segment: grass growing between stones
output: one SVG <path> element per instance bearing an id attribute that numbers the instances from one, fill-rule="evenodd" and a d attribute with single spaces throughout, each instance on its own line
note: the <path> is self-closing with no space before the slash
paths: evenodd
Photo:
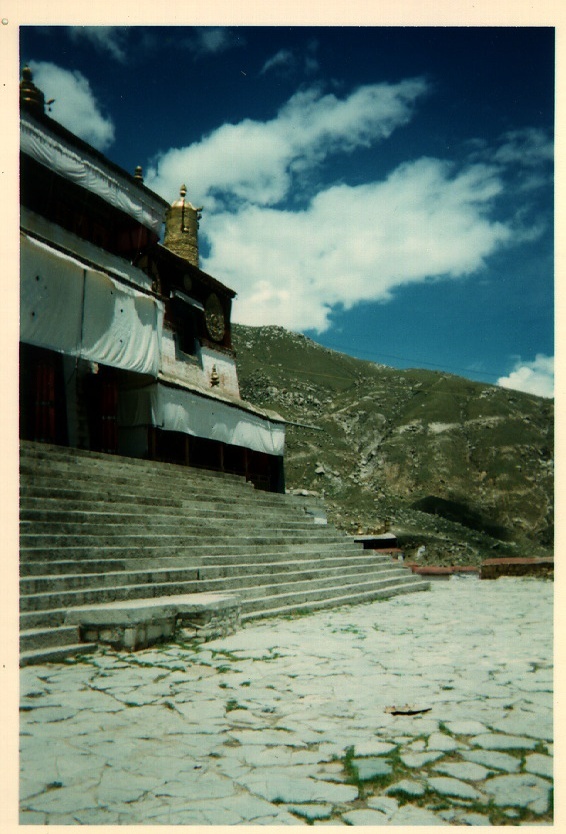
<path id="1" fill-rule="evenodd" d="M 400 791 L 394 794 L 400 806 L 410 805 L 436 813 L 443 812 L 451 812 L 465 814 L 477 814 L 488 818 L 491 825 L 550 824 L 553 820 L 553 789 L 550 793 L 548 810 L 542 814 L 538 814 L 527 808 L 518 807 L 503 807 L 496 805 L 492 798 L 480 799 L 463 799 L 442 794 L 434 790 L 426 781 L 434 771 L 434 764 L 417 769 L 409 767 L 401 761 L 402 748 L 398 747 L 382 758 L 391 766 L 391 772 L 366 779 L 361 778 L 355 762 L 359 760 L 377 758 L 369 756 L 356 757 L 355 746 L 346 747 L 344 755 L 336 760 L 341 762 L 347 783 L 357 787 L 359 795 L 355 805 L 363 808 L 367 800 L 373 796 L 385 793 L 388 788 L 404 780 L 422 785 L 423 792 L 420 796 Z M 520 760 L 524 767 L 525 756 L 532 753 L 533 749 L 525 750 L 514 749 L 506 752 Z M 461 738 L 447 729 L 441 722 L 438 729 L 453 738 Z M 543 754 L 547 752 L 545 744 L 540 741 L 535 750 Z M 443 760 L 459 760 L 455 753 L 447 752 Z M 500 771 L 490 771 L 487 778 L 502 775 Z M 455 824 L 458 816 L 454 816 Z"/>
<path id="2" fill-rule="evenodd" d="M 237 700 L 232 698 L 226 702 L 225 711 L 227 713 L 237 710 L 246 710 L 249 708 L 244 705 L 241 705 Z"/>

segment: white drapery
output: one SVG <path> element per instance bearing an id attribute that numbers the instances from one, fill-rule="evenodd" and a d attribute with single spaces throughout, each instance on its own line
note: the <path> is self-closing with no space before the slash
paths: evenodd
<path id="1" fill-rule="evenodd" d="M 157 376 L 160 367 L 162 330 L 164 309 L 162 302 L 115 280 L 109 275 L 91 268 L 77 260 L 25 235 L 21 236 L 20 338 L 24 342 L 114 367 Z"/>
<path id="2" fill-rule="evenodd" d="M 139 389 L 121 392 L 118 414 L 119 425 L 126 427 L 150 425 L 166 430 L 179 432 L 246 448 L 272 455 L 282 456 L 284 452 L 285 430 L 284 423 L 279 423 L 248 411 L 211 398 L 200 396 L 189 391 L 156 382 Z"/>
<path id="3" fill-rule="evenodd" d="M 38 126 L 25 114 L 21 114 L 20 147 L 22 151 L 66 179 L 76 183 L 137 220 L 140 224 L 160 235 L 166 207 L 156 195 L 152 200 L 151 195 L 129 182 L 115 171 L 107 167 L 93 155 L 89 157 L 83 149 L 80 153 L 52 133 L 44 125 Z"/>

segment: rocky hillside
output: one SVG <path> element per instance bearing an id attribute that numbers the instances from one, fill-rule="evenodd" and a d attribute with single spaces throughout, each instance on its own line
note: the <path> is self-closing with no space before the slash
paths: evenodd
<path id="1" fill-rule="evenodd" d="M 395 532 L 408 555 L 433 564 L 473 564 L 494 555 L 543 555 L 553 553 L 553 401 L 442 373 L 423 370 L 400 370 L 353 358 L 322 347 L 303 336 L 277 327 L 256 328 L 234 325 L 233 339 L 236 350 L 242 396 L 254 404 L 275 410 L 292 423 L 287 429 L 286 478 L 288 491 L 306 489 L 324 497 L 332 521 L 347 532 L 362 533 Z"/>

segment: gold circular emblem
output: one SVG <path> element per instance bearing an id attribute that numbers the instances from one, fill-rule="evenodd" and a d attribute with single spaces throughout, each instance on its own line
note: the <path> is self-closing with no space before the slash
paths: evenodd
<path id="1" fill-rule="evenodd" d="M 205 305 L 205 319 L 207 330 L 212 339 L 220 343 L 224 337 L 226 328 L 224 312 L 221 302 L 216 294 L 212 293 L 208 298 Z"/>

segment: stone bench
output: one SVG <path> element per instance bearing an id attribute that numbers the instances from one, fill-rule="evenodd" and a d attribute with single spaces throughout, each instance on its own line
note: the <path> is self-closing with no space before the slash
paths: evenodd
<path id="1" fill-rule="evenodd" d="M 234 633 L 238 628 L 240 620 L 240 602 L 238 597 L 232 594 L 197 593 L 193 594 L 121 601 L 76 607 L 66 612 L 65 625 L 78 625 L 81 641 L 107 643 L 115 647 L 133 650 L 144 648 L 157 642 L 173 638 L 179 627 L 186 639 L 195 639 L 201 642 Z"/>

